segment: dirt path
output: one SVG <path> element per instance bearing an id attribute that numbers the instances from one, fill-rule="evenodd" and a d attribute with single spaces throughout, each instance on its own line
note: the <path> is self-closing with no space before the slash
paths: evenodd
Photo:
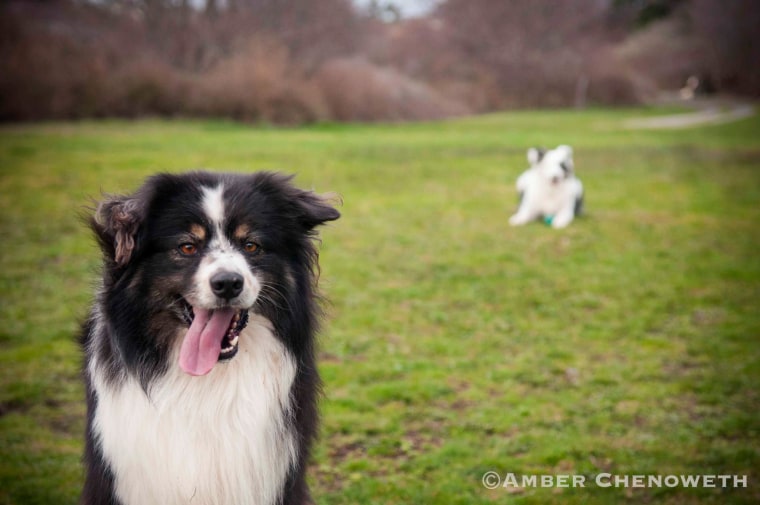
<path id="1" fill-rule="evenodd" d="M 690 113 L 644 118 L 636 118 L 628 120 L 624 123 L 624 128 L 635 129 L 680 129 L 708 125 L 727 123 L 753 116 L 755 112 L 754 106 L 746 103 L 735 103 L 728 107 L 715 105 L 706 106 L 700 110 Z"/>

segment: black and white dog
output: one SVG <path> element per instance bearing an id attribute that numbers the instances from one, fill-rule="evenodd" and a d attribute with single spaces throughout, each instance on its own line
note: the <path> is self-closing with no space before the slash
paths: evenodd
<path id="1" fill-rule="evenodd" d="M 319 379 L 315 363 L 314 339 L 318 321 L 316 282 L 318 273 L 315 226 L 339 218 L 339 213 L 317 194 L 295 188 L 288 177 L 272 173 L 245 175 L 197 172 L 180 175 L 161 174 L 150 178 L 133 195 L 110 197 L 100 203 L 91 224 L 104 254 L 103 283 L 83 332 L 88 412 L 85 455 L 86 477 L 81 503 L 134 505 L 301 504 L 311 501 L 304 476 L 310 447 L 316 431 Z"/>
<path id="2" fill-rule="evenodd" d="M 575 175 L 571 146 L 562 145 L 548 151 L 537 148 L 530 148 L 526 154 L 531 167 L 519 176 L 516 186 L 520 199 L 518 210 L 508 221 L 513 226 L 523 225 L 540 218 L 555 228 L 565 228 L 581 212 L 583 203 L 583 185 Z"/>

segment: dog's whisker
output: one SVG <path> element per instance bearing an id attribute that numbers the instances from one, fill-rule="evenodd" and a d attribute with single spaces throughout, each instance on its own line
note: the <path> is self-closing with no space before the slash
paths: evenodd
<path id="1" fill-rule="evenodd" d="M 259 295 L 260 298 L 269 302 L 277 308 L 282 309 L 293 310 L 290 300 L 284 292 L 280 290 L 278 286 L 269 282 L 262 282 L 262 289 Z M 284 306 L 275 300 L 275 296 L 284 302 Z"/>

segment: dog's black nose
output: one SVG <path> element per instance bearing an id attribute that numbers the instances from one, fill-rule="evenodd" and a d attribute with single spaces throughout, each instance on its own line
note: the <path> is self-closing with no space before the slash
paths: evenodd
<path id="1" fill-rule="evenodd" d="M 213 292 L 219 297 L 229 300 L 239 295 L 243 289 L 244 281 L 243 277 L 239 273 L 227 272 L 226 271 L 214 274 L 209 281 Z"/>

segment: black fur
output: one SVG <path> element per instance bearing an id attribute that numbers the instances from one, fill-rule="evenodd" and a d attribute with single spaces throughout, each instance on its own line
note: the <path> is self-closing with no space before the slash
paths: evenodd
<path id="1" fill-rule="evenodd" d="M 106 367 L 108 380 L 116 384 L 130 374 L 139 380 L 148 395 L 153 381 L 165 373 L 169 365 L 168 356 L 179 325 L 184 324 L 176 301 L 191 281 L 198 259 L 177 257 L 177 243 L 193 224 L 206 226 L 206 233 L 212 233 L 201 206 L 203 186 L 213 187 L 223 182 L 227 235 L 244 223 L 250 228 L 263 252 L 248 257 L 249 265 L 266 281 L 252 310 L 272 321 L 277 336 L 297 362 L 296 378 L 291 392 L 294 408 L 291 421 L 298 432 L 298 461 L 288 478 L 282 499 L 283 504 L 304 503 L 309 500 L 305 472 L 310 446 L 316 434 L 318 418 L 317 405 L 320 381 L 316 367 L 314 339 L 320 315 L 316 290 L 318 271 L 315 226 L 339 218 L 339 213 L 314 192 L 299 190 L 290 183 L 290 177 L 268 172 L 247 175 L 194 172 L 182 175 L 161 174 L 150 178 L 131 196 L 108 196 L 99 206 L 90 223 L 104 255 L 103 283 L 90 318 L 83 328 L 81 342 L 88 362 L 96 355 L 100 367 Z M 84 373 L 87 389 L 88 421 L 85 453 L 86 479 L 81 501 L 88 504 L 118 504 L 113 490 L 114 478 L 96 443 L 92 423 L 98 399 L 86 364 Z"/>
<path id="2" fill-rule="evenodd" d="M 578 217 L 582 214 L 584 206 L 584 197 L 582 194 L 580 197 L 576 199 L 574 207 L 574 214 L 577 218 Z"/>

